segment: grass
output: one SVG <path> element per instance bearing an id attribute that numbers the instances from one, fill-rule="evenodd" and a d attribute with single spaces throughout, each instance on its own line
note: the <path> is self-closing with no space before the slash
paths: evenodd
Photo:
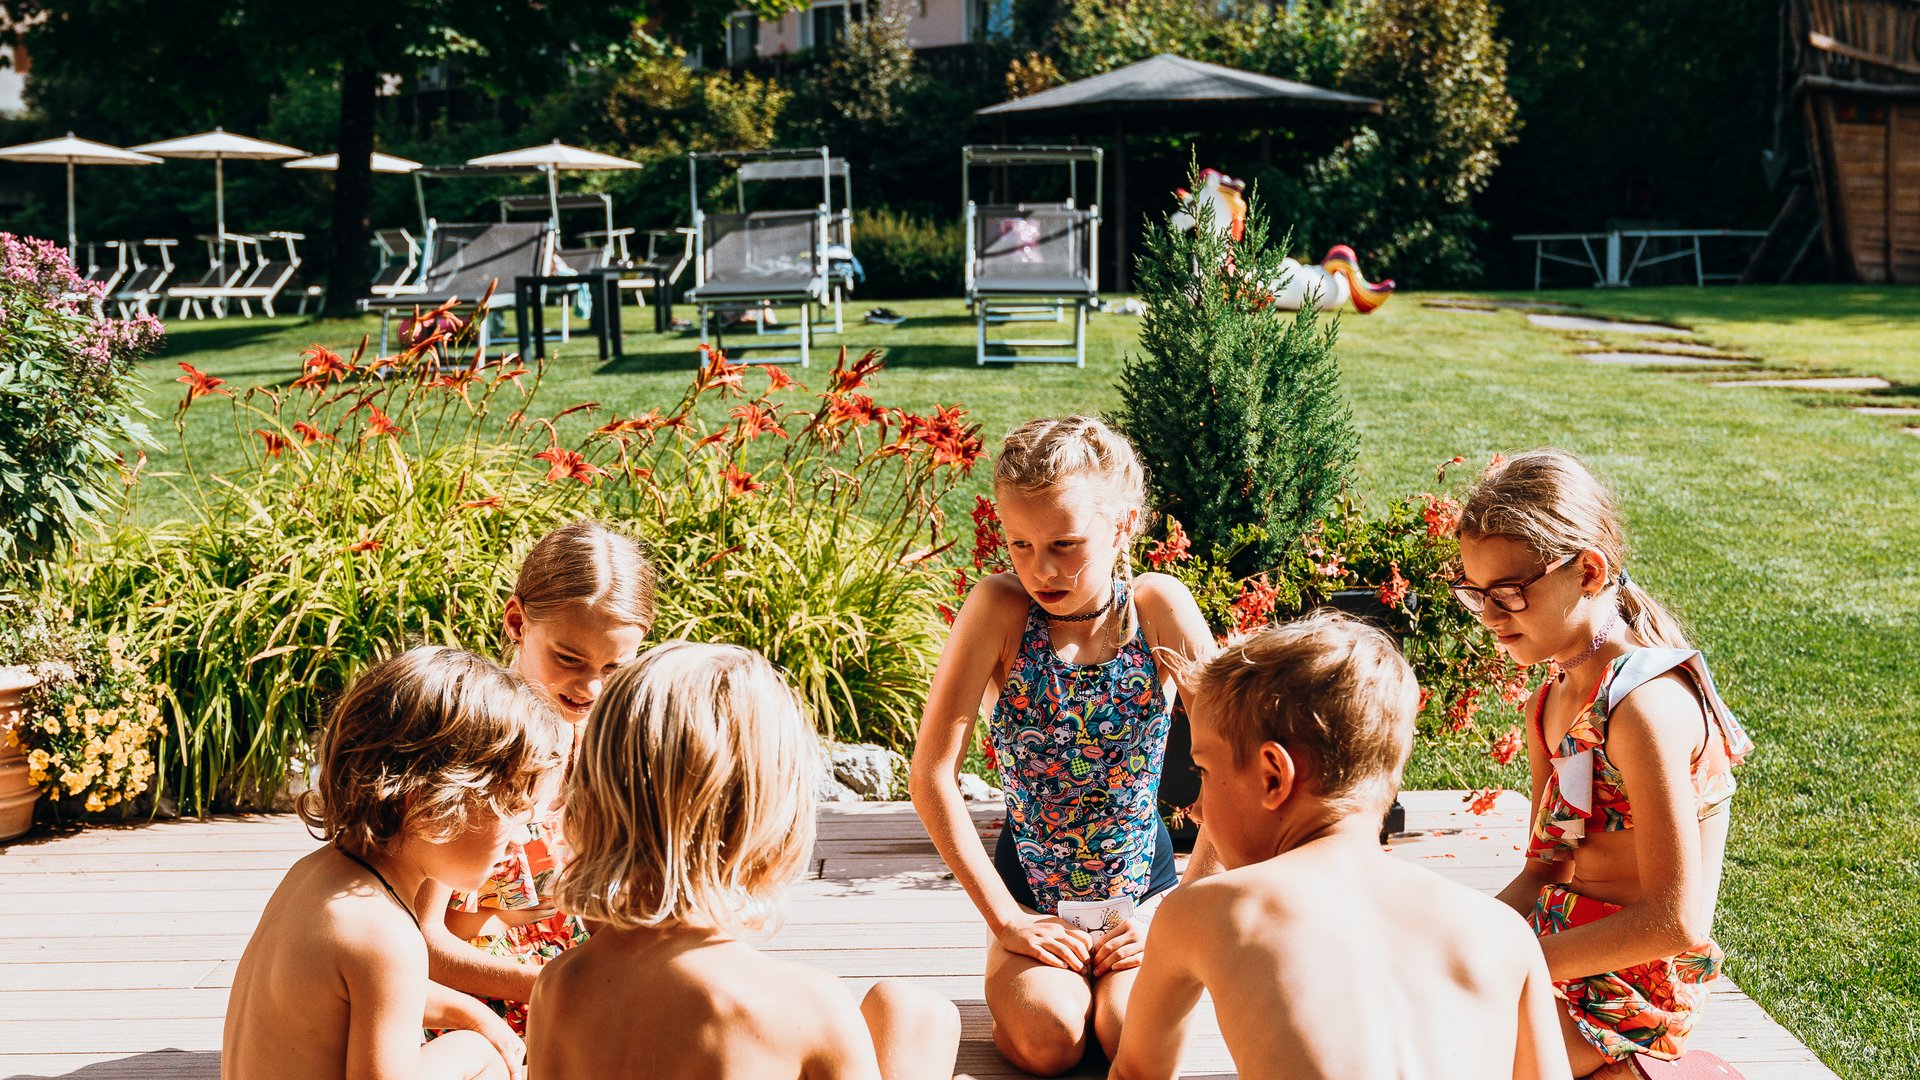
<path id="1" fill-rule="evenodd" d="M 1742 777 L 1717 928 L 1736 980 L 1844 1077 L 1920 1076 L 1920 919 L 1920 666 L 1913 658 L 1920 627 L 1920 442 L 1895 418 L 1861 416 L 1834 406 L 1860 397 L 1711 387 L 1716 373 L 1640 371 L 1586 364 L 1573 356 L 1577 339 L 1529 327 L 1522 313 L 1446 314 L 1404 294 L 1370 317 L 1347 316 L 1341 327 L 1344 382 L 1363 443 L 1355 487 L 1372 500 L 1429 487 L 1437 462 L 1551 444 L 1584 455 L 1614 486 L 1628 521 L 1633 575 L 1680 614 L 1706 649 L 1722 688 L 1759 743 Z M 1637 290 L 1548 294 L 1611 315 L 1677 320 L 1701 330 L 1701 339 L 1762 357 L 1768 371 L 1883 375 L 1897 383 L 1881 403 L 1920 403 L 1920 290 L 1795 288 Z M 1029 416 L 1110 409 L 1114 374 L 1138 327 L 1134 317 L 1094 316 L 1088 365 L 975 369 L 970 322 L 958 301 L 896 302 L 909 321 L 898 327 L 848 326 L 849 347 L 886 346 L 891 361 L 879 384 L 887 401 L 914 408 L 963 402 L 994 438 Z M 366 325 L 285 321 L 174 325 L 166 354 L 148 363 L 159 412 L 177 400 L 174 361 L 184 359 L 240 385 L 289 381 L 306 344 L 350 345 Z M 639 333 L 634 313 L 625 361 L 598 363 L 590 341 L 561 349 L 546 386 L 549 407 L 590 399 L 625 413 L 675 400 L 693 365 L 692 339 Z M 184 439 L 202 461 L 235 462 L 222 411 L 202 406 L 189 414 Z M 1410 785 L 1453 783 L 1457 763 L 1416 754 Z"/>

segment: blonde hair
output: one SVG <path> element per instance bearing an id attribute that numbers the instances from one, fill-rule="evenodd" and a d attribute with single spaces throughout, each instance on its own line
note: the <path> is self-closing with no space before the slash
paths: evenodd
<path id="1" fill-rule="evenodd" d="M 1133 538 L 1146 524 L 1146 473 L 1132 444 L 1099 419 L 1081 414 L 1058 419 L 1040 418 L 1023 423 L 1007 435 L 994 467 L 993 482 L 996 496 L 1009 487 L 1033 495 L 1053 490 L 1074 478 L 1088 478 L 1105 489 L 1101 503 L 1124 528 L 1112 573 L 1114 579 L 1132 581 L 1131 549 Z M 1132 635 L 1135 616 L 1131 587 L 1119 632 L 1123 640 Z M 1132 525 L 1124 525 L 1131 513 Z"/>
<path id="2" fill-rule="evenodd" d="M 739 646 L 670 641 L 657 646 L 613 676 L 594 708 L 565 795 L 565 833 L 574 855 L 563 871 L 557 893 L 562 908 L 587 919 L 627 928 L 685 922 L 706 922 L 733 933 L 766 925 L 781 893 L 804 865 L 813 848 L 818 742 L 792 691 L 763 655 Z"/>
<path id="3" fill-rule="evenodd" d="M 544 622 L 572 607 L 582 607 L 615 623 L 651 630 L 656 614 L 656 570 L 638 541 L 597 521 L 581 520 L 551 531 L 534 544 L 522 564 L 513 592 L 528 620 Z"/>
<path id="4" fill-rule="evenodd" d="M 1237 764 L 1244 764 L 1264 742 L 1276 742 L 1311 761 L 1314 790 L 1342 815 L 1383 812 L 1395 797 L 1411 747 L 1419 701 L 1418 681 L 1393 638 L 1370 623 L 1324 608 L 1298 621 L 1266 628 L 1227 649 L 1200 668 L 1194 683 L 1195 700 L 1206 702 L 1206 715 L 1232 750 Z"/>
<path id="5" fill-rule="evenodd" d="M 484 811 L 506 816 L 526 811 L 535 800 L 540 782 L 561 766 L 571 730 L 538 690 L 517 674 L 468 652 L 424 645 L 373 665 L 351 684 L 335 706 L 323 731 L 315 783 L 295 804 L 300 817 L 322 838 L 355 852 L 387 851 L 406 835 L 437 841 L 461 834 Z"/>
<path id="6" fill-rule="evenodd" d="M 1611 493 L 1576 456 L 1559 450 L 1543 449 L 1524 453 L 1490 467 L 1466 496 L 1459 533 L 1464 538 L 1502 537 L 1524 545 L 1548 563 L 1591 548 L 1599 551 L 1607 564 L 1608 586 L 1618 586 L 1618 609 L 1634 633 L 1649 646 L 1689 648 L 1681 622 L 1626 576 L 1626 539 Z"/>

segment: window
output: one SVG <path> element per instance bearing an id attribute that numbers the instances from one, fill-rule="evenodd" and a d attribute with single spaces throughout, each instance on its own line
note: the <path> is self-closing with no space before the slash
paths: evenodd
<path id="1" fill-rule="evenodd" d="M 975 40 L 1004 40 L 1011 35 L 1013 28 L 1013 0 L 972 0 L 972 27 Z"/>
<path id="2" fill-rule="evenodd" d="M 758 16 L 751 12 L 742 11 L 735 13 L 728 18 L 726 41 L 726 63 L 731 67 L 750 63 L 756 59 L 758 54 L 760 24 Z"/>
<path id="3" fill-rule="evenodd" d="M 803 48 L 819 48 L 835 43 L 842 39 L 850 22 L 862 21 L 865 16 L 866 0 L 816 0 L 805 14 Z"/>

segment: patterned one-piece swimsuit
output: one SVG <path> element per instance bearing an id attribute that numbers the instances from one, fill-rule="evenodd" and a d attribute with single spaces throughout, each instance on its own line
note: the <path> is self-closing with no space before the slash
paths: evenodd
<path id="1" fill-rule="evenodd" d="M 1000 693 L 990 728 L 1007 803 L 1007 829 L 1037 911 L 1053 914 L 1060 899 L 1104 900 L 1127 896 L 1139 903 L 1172 884 L 1172 855 L 1157 813 L 1157 794 L 1171 721 L 1157 668 L 1140 630 L 1105 664 L 1075 666 L 1053 652 L 1045 610 L 1032 604 L 1019 654 Z M 1126 584 L 1116 581 L 1112 610 L 1123 611 L 1129 598 Z"/>

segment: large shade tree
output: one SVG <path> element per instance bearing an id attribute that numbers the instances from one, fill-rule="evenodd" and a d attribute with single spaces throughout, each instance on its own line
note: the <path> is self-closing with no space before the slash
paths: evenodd
<path id="1" fill-rule="evenodd" d="M 339 80 L 339 120 L 335 145 L 307 150 L 338 152 L 330 241 L 328 312 L 347 314 L 370 283 L 371 153 L 374 147 L 377 100 L 384 76 L 409 77 L 431 64 L 451 60 L 492 93 L 528 94 L 652 44 L 655 33 L 696 41 L 717 40 L 730 13 L 744 8 L 772 16 L 801 0 L 460 0 L 259 0 L 244 5 L 222 0 L 7 0 L 13 29 L 34 57 L 37 75 L 64 82 L 104 113 L 167 118 L 185 128 L 197 117 L 215 120 L 250 111 L 297 73 L 323 74 Z"/>

